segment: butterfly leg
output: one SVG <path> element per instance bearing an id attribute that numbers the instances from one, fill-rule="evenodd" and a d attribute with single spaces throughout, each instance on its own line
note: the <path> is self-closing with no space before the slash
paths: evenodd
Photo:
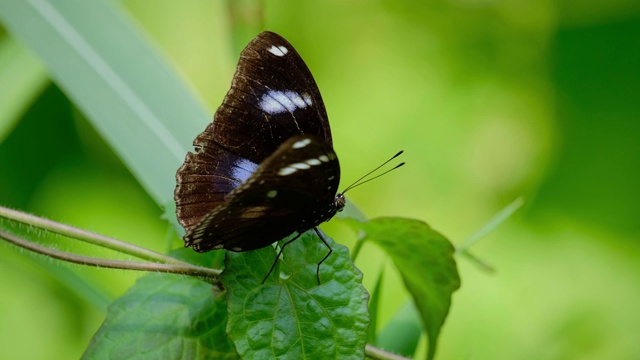
<path id="1" fill-rule="evenodd" d="M 263 284 L 273 271 L 279 259 L 282 254 L 285 247 L 291 243 L 299 238 L 302 234 L 303 233 L 298 233 L 294 238 L 284 243 L 277 255 L 269 271 L 263 280 L 262 283 Z"/>
<path id="2" fill-rule="evenodd" d="M 329 244 L 327 242 L 322 234 L 322 232 L 316 227 L 313 228 L 313 229 L 327 247 L 329 251 L 325 256 L 317 265 L 317 271 L 316 273 L 317 277 L 318 285 L 320 285 L 320 278 L 319 273 L 320 269 L 320 265 L 332 254 L 333 250 Z"/>

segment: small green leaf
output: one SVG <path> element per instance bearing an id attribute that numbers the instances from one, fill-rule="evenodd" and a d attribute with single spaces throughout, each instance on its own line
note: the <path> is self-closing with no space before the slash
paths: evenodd
<path id="1" fill-rule="evenodd" d="M 400 273 L 408 290 L 411 294 L 420 313 L 429 342 L 428 359 L 433 359 L 435 354 L 437 339 L 450 307 L 452 293 L 459 288 L 460 282 L 455 261 L 453 257 L 454 249 L 451 243 L 443 236 L 429 227 L 426 223 L 417 220 L 397 218 L 379 218 L 363 223 L 352 220 L 345 220 L 353 229 L 364 233 L 364 241 L 372 241 L 383 249 L 394 262 Z"/>
<path id="2" fill-rule="evenodd" d="M 308 232 L 284 248 L 282 263 L 286 267 L 287 279 L 272 274 L 265 284 L 260 284 L 271 267 L 276 254 L 272 247 L 241 253 L 227 253 L 225 270 L 222 275 L 222 282 L 228 293 L 229 322 L 227 330 L 241 356 L 248 359 L 363 359 L 369 321 L 367 307 L 368 295 L 361 283 L 363 274 L 354 266 L 349 257 L 347 248 L 324 236 L 334 252 L 320 266 L 321 285 L 317 284 L 316 274 L 317 264 L 329 251 L 319 238 Z"/>
<path id="3" fill-rule="evenodd" d="M 406 357 L 413 357 L 416 351 L 422 332 L 422 325 L 420 319 L 420 315 L 415 306 L 413 301 L 409 300 L 403 305 L 385 325 L 378 335 L 375 344 L 381 348 Z"/>
<path id="4" fill-rule="evenodd" d="M 383 265 L 380 272 L 370 299 L 369 304 L 369 310 L 371 317 L 371 323 L 369 327 L 368 338 L 368 342 L 372 344 L 377 344 L 376 339 L 377 321 L 378 317 L 378 312 L 380 301 L 384 276 L 384 265 Z"/>
<path id="5" fill-rule="evenodd" d="M 222 294 L 215 294 L 212 285 L 196 278 L 169 274 L 150 274 L 143 277 L 119 299 L 110 306 L 105 322 L 94 336 L 82 359 L 237 359 L 238 355 L 225 333 L 227 319 L 226 302 Z M 211 266 L 219 252 L 214 252 L 203 255 L 197 254 L 189 249 L 182 249 L 177 252 L 191 258 L 186 260 L 206 266 Z"/>

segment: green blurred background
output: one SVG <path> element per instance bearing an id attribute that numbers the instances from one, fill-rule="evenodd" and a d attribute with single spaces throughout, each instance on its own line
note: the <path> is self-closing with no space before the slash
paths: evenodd
<path id="1" fill-rule="evenodd" d="M 503 207 L 521 195 L 526 201 L 525 207 L 471 250 L 497 270 L 489 275 L 464 259 L 458 259 L 463 285 L 456 294 L 439 345 L 438 359 L 640 359 L 640 348 L 640 130 L 640 3 L 632 0 L 594 1 L 391 1 L 265 1 L 260 9 L 251 0 L 230 5 L 221 1 L 128 0 L 109 4 L 139 31 L 141 38 L 159 51 L 212 114 L 227 92 L 241 46 L 258 33 L 260 24 L 286 37 L 299 51 L 311 69 L 323 94 L 342 166 L 343 187 L 401 148 L 407 167 L 349 193 L 349 198 L 368 216 L 403 216 L 422 219 L 460 245 Z M 181 246 L 161 216 L 163 210 L 144 190 L 85 117 L 50 79 L 45 66 L 4 27 L 0 37 L 0 204 L 115 237 L 159 251 Z M 7 359 L 67 359 L 78 358 L 103 320 L 107 304 L 131 286 L 140 273 L 90 269 L 43 260 L 4 244 L 0 246 L 0 353 Z M 407 300 L 399 278 L 377 250 L 366 245 L 356 264 L 365 272 L 365 285 L 371 290 L 382 265 L 387 268 L 381 327 Z M 337 223 L 325 228 L 340 242 L 352 244 Z M 48 239 L 36 230 L 17 229 L 32 237 Z M 205 126 L 210 117 L 195 120 Z M 1 227 L 16 228 L 3 220 Z"/>

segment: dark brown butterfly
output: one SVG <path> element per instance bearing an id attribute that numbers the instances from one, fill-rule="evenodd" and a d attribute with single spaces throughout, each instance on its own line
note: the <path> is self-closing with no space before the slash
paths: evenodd
<path id="1" fill-rule="evenodd" d="M 340 177 L 340 166 L 333 148 L 330 128 L 325 108 L 318 88 L 307 66 L 291 44 L 274 32 L 263 32 L 250 42 L 242 52 L 230 89 L 214 117 L 214 121 L 194 140 L 195 152 L 187 154 L 185 161 L 176 174 L 177 184 L 174 195 L 178 220 L 185 229 L 184 244 L 199 252 L 222 249 L 240 252 L 265 247 L 293 233 L 298 233 L 292 241 L 306 231 L 314 228 L 321 239 L 325 241 L 316 227 L 333 216 L 345 206 L 344 195 L 337 193 Z"/>

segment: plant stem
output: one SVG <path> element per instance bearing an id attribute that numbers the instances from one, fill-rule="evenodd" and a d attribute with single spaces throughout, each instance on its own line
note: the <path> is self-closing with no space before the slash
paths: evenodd
<path id="1" fill-rule="evenodd" d="M 7 208 L 0 206 L 0 216 L 14 221 L 30 225 L 64 236 L 72 238 L 119 252 L 157 263 L 187 265 L 187 263 L 166 255 L 159 253 L 128 243 L 102 235 L 73 227 L 29 214 Z"/>
<path id="2" fill-rule="evenodd" d="M 386 351 L 369 344 L 367 344 L 365 348 L 365 355 L 370 358 L 380 360 L 410 360 L 410 358 L 405 357 Z"/>
<path id="3" fill-rule="evenodd" d="M 118 269 L 161 272 L 203 277 L 213 279 L 217 279 L 220 274 L 220 270 L 198 267 L 186 263 L 182 264 L 171 264 L 140 262 L 134 262 L 97 258 L 73 254 L 53 249 L 47 247 L 21 238 L 6 232 L 0 230 L 0 238 L 5 240 L 15 245 L 46 256 L 72 263 L 90 266 Z"/>
<path id="4" fill-rule="evenodd" d="M 64 236 L 72 238 L 149 261 L 151 262 L 136 262 L 105 259 L 83 256 L 57 250 L 26 240 L 4 231 L 0 231 L 0 238 L 12 243 L 17 246 L 57 259 L 73 263 L 98 267 L 181 274 L 212 279 L 214 283 L 218 283 L 221 271 L 193 265 L 163 254 L 159 253 L 99 234 L 76 228 L 32 215 L 0 206 L 0 216 L 14 221 L 29 225 Z"/>

